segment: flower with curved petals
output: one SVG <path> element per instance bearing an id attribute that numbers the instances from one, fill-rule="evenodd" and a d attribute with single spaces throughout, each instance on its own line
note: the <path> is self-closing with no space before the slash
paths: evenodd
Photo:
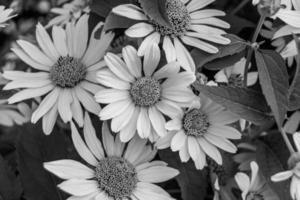
<path id="1" fill-rule="evenodd" d="M 219 148 L 230 153 L 234 153 L 238 150 L 235 145 L 228 140 L 231 139 L 241 139 L 241 133 L 228 125 L 238 120 L 239 118 L 204 96 L 200 94 L 200 100 L 195 101 L 188 110 L 182 112 L 167 123 L 166 128 L 170 131 L 166 137 L 159 140 L 155 145 L 160 149 L 166 148 L 170 146 L 173 151 L 178 151 L 182 162 L 187 162 L 191 157 L 194 162 L 197 169 L 203 169 L 207 164 L 206 159 L 206 155 L 212 158 L 218 165 L 222 165 L 222 157 L 218 149 Z"/>
<path id="2" fill-rule="evenodd" d="M 160 24 L 146 15 L 144 10 L 141 8 L 132 4 L 121 5 L 113 8 L 112 12 L 118 15 L 139 21 L 124 32 L 130 37 L 137 38 L 144 38 L 144 39 L 138 51 L 138 55 L 140 56 L 144 55 L 147 48 L 151 47 L 152 43 L 159 43 L 162 38 L 163 48 L 168 62 L 178 61 L 185 70 L 190 71 L 195 71 L 195 64 L 189 52 L 183 44 L 194 47 L 209 53 L 216 53 L 219 51 L 217 47 L 210 43 L 213 43 L 225 45 L 230 43 L 229 39 L 223 36 L 223 35 L 227 33 L 220 28 L 228 29 L 231 26 L 229 24 L 217 18 L 217 17 L 226 15 L 223 11 L 212 9 L 202 9 L 216 0 L 193 0 L 189 1 L 183 0 L 167 0 L 165 6 L 167 17 L 170 23 L 170 28 Z"/>
<path id="3" fill-rule="evenodd" d="M 259 173 L 259 168 L 256 162 L 254 162 L 254 161 L 250 163 L 251 171 L 251 180 L 247 174 L 240 172 L 235 175 L 235 179 L 238 185 L 242 192 L 242 199 L 245 200 L 255 200 L 259 199 L 266 200 L 279 200 L 279 198 L 268 185 L 265 180 L 263 176 Z"/>
<path id="4" fill-rule="evenodd" d="M 176 62 L 172 62 L 158 69 L 158 65 L 160 61 L 160 51 L 158 45 L 154 43 L 146 52 L 142 62 L 141 58 L 137 54 L 137 50 L 131 46 L 127 46 L 122 50 L 123 60 L 118 56 L 112 53 L 107 53 L 105 60 L 108 67 L 100 70 L 97 75 L 98 82 L 108 88 L 100 91 L 95 95 L 96 101 L 102 104 L 109 104 L 102 109 L 99 115 L 101 120 L 105 120 L 112 119 L 111 128 L 113 132 L 120 132 L 120 137 L 122 142 L 128 142 L 134 135 L 136 130 L 141 138 L 148 138 L 153 142 L 159 137 L 164 137 L 166 133 L 165 125 L 166 121 L 164 115 L 171 117 L 181 112 L 181 106 L 187 106 L 196 98 L 189 85 L 195 81 L 195 75 L 191 72 L 180 72 L 180 65 Z"/>
<path id="5" fill-rule="evenodd" d="M 216 72 L 215 78 L 214 76 L 216 82 L 221 83 L 225 83 L 229 85 L 230 86 L 238 87 L 242 87 L 243 85 L 244 76 L 244 72 L 246 61 L 245 57 L 244 59 L 243 57 L 241 60 L 234 64 L 234 65 L 221 70 L 217 73 Z M 247 76 L 247 86 L 251 86 L 255 84 L 258 78 L 258 72 L 248 72 Z"/>
<path id="6" fill-rule="evenodd" d="M 293 134 L 293 138 L 295 145 L 297 149 L 297 152 L 290 158 L 289 163 L 290 170 L 280 172 L 272 176 L 271 179 L 273 182 L 277 182 L 284 181 L 290 179 L 291 179 L 290 190 L 290 194 L 293 200 L 300 200 L 300 154 L 299 155 L 300 149 L 300 133 L 297 132 Z"/>
<path id="7" fill-rule="evenodd" d="M 26 41 L 20 40 L 17 42 L 21 48 L 12 49 L 20 59 L 38 71 L 33 73 L 20 71 L 5 71 L 3 75 L 6 79 L 11 80 L 4 88 L 6 90 L 21 88 L 23 89 L 8 99 L 10 104 L 22 101 L 26 99 L 45 96 L 40 104 L 33 114 L 31 119 L 32 123 L 36 123 L 39 119 L 43 117 L 43 129 L 46 134 L 50 134 L 56 121 L 58 114 L 65 123 L 74 118 L 79 125 L 83 127 L 83 111 L 82 106 L 87 110 L 92 113 L 98 114 L 101 109 L 99 104 L 94 100 L 93 95 L 102 88 L 96 81 L 96 72 L 106 65 L 102 59 L 113 37 L 113 33 L 102 34 L 100 39 L 94 38 L 94 33 L 104 24 L 100 23 L 94 29 L 88 45 L 88 15 L 83 15 L 76 24 L 72 23 L 67 25 L 66 30 L 60 27 L 54 26 L 52 30 L 52 40 L 44 28 L 38 23 L 36 33 L 37 40 L 40 48 Z"/>
<path id="8" fill-rule="evenodd" d="M 169 194 L 160 187 L 154 184 L 163 182 L 173 178 L 179 174 L 178 170 L 168 167 L 166 162 L 160 161 L 151 161 L 155 156 L 157 151 L 147 144 L 147 140 L 143 140 L 138 137 L 134 137 L 128 144 L 121 143 L 119 137 L 114 138 L 109 130 L 106 122 L 103 123 L 102 130 L 102 142 L 97 138 L 95 130 L 88 114 L 86 114 L 83 132 L 84 141 L 73 123 L 71 123 L 72 139 L 75 147 L 78 153 L 87 164 L 84 164 L 74 160 L 60 160 L 44 163 L 44 168 L 59 177 L 66 180 L 58 185 L 60 189 L 71 195 L 70 199 L 89 199 L 102 200 L 131 199 L 136 200 L 140 199 L 147 200 L 172 200 Z"/>
<path id="9" fill-rule="evenodd" d="M 5 9 L 5 7 L 0 5 L 0 28 L 2 28 L 6 26 L 8 24 L 4 23 L 17 15 L 11 15 L 11 14 L 14 10 L 10 8 Z"/>

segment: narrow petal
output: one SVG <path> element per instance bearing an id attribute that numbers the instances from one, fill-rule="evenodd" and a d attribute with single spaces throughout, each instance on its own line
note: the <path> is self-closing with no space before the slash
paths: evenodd
<path id="1" fill-rule="evenodd" d="M 193 46 L 206 52 L 211 53 L 216 53 L 220 50 L 214 46 L 200 40 L 195 38 L 186 36 L 182 36 L 181 38 L 184 43 L 190 46 Z"/>
<path id="2" fill-rule="evenodd" d="M 143 182 L 154 183 L 159 183 L 167 181 L 173 178 L 179 174 L 179 171 L 175 169 L 169 167 L 163 166 L 155 166 L 151 167 L 138 171 L 137 176 L 139 180 L 139 181 Z"/>
<path id="3" fill-rule="evenodd" d="M 207 141 L 206 139 L 202 138 L 198 138 L 198 141 L 201 147 L 207 155 L 208 155 L 213 159 L 220 165 L 222 165 L 222 157 L 220 153 L 216 147 L 212 144 Z"/>
<path id="4" fill-rule="evenodd" d="M 178 151 L 183 148 L 183 147 L 186 143 L 187 137 L 184 132 L 185 131 L 181 130 L 179 131 L 178 131 L 172 139 L 171 142 L 171 147 L 172 151 Z"/>
<path id="5" fill-rule="evenodd" d="M 211 18 L 207 18 L 197 19 L 191 20 L 191 23 L 194 24 L 202 24 L 218 27 L 226 29 L 230 28 L 230 24 L 220 19 L 213 17 L 209 17 Z"/>
<path id="6" fill-rule="evenodd" d="M 59 188 L 64 191 L 72 195 L 78 196 L 82 196 L 90 194 L 95 192 L 99 190 L 98 185 L 96 180 L 85 180 L 75 179 L 71 179 L 66 181 L 65 181 L 58 185 Z"/>
<path id="7" fill-rule="evenodd" d="M 129 122 L 124 128 L 120 130 L 120 140 L 123 142 L 127 142 L 132 139 L 135 134 L 136 134 L 137 126 L 137 122 L 140 111 L 140 109 L 136 107 L 135 108 L 134 112 L 131 117 L 130 119 L 129 117 Z"/>
<path id="8" fill-rule="evenodd" d="M 157 67 L 159 63 L 161 54 L 160 55 L 160 50 L 158 46 L 158 44 L 154 43 L 149 47 L 151 48 L 147 48 L 145 52 L 143 66 L 144 72 L 146 76 L 152 76 L 152 75 Z"/>
<path id="9" fill-rule="evenodd" d="M 43 131 L 46 135 L 50 135 L 54 127 L 57 120 L 58 112 L 57 104 L 55 104 L 51 109 L 51 110 L 46 113 L 43 117 L 42 124 Z"/>
<path id="10" fill-rule="evenodd" d="M 104 89 L 100 91 L 95 95 L 95 97 L 96 101 L 100 103 L 106 104 L 115 102 L 127 99 L 131 98 L 130 97 L 129 92 L 127 90 L 109 89 Z"/>
<path id="11" fill-rule="evenodd" d="M 70 89 L 61 89 L 58 100 L 58 111 L 64 123 L 71 121 L 72 117 L 71 106 L 73 99 Z"/>
<path id="12" fill-rule="evenodd" d="M 219 148 L 224 150 L 225 151 L 232 153 L 236 153 L 237 149 L 235 145 L 226 139 L 222 137 L 220 137 L 210 134 L 205 134 L 205 139 L 206 139 L 211 143 Z"/>
<path id="13" fill-rule="evenodd" d="M 187 49 L 183 46 L 179 40 L 180 39 L 174 38 L 174 44 L 176 52 L 176 56 L 178 61 L 183 68 L 187 71 L 191 71 L 194 72 L 196 68 L 195 65 L 195 64 L 190 54 Z"/>
<path id="14" fill-rule="evenodd" d="M 133 47 L 129 45 L 122 49 L 122 54 L 127 67 L 130 72 L 133 76 L 137 78 L 141 77 L 142 73 L 142 63 L 140 58 L 137 54 L 137 50 Z"/>
<path id="15" fill-rule="evenodd" d="M 162 114 L 160 113 L 156 107 L 150 107 L 148 111 L 150 121 L 151 121 L 152 126 L 157 133 L 160 137 L 164 137 L 167 133 L 166 129 L 165 128 L 166 121 Z"/>
<path id="16" fill-rule="evenodd" d="M 155 32 L 151 34 L 145 38 L 141 44 L 138 49 L 138 56 L 144 56 L 145 54 L 146 49 L 150 48 L 150 47 L 153 43 L 157 43 L 158 44 L 160 40 L 160 34 L 156 32 Z"/>
<path id="17" fill-rule="evenodd" d="M 52 35 L 54 44 L 58 52 L 61 56 L 67 56 L 68 54 L 68 52 L 66 40 L 66 34 L 63 28 L 57 26 L 53 26 L 52 31 Z"/>
<path id="18" fill-rule="evenodd" d="M 132 103 L 130 99 L 127 99 L 119 101 L 109 104 L 102 109 L 99 115 L 99 116 L 102 121 L 109 119 L 111 119 L 119 115 Z"/>
<path id="19" fill-rule="evenodd" d="M 206 10 L 202 10 L 191 13 L 190 16 L 193 19 L 199 19 L 213 17 L 220 16 L 224 16 L 226 15 L 225 12 L 219 10 L 211 9 L 204 9 Z"/>
<path id="20" fill-rule="evenodd" d="M 137 20 L 141 20 L 147 21 L 148 19 L 143 12 L 139 7 L 132 4 L 124 4 L 119 6 L 118 6 L 112 9 L 112 12 L 118 15 L 132 19 Z"/>
<path id="21" fill-rule="evenodd" d="M 113 132 L 119 132 L 129 124 L 127 123 L 132 123 L 130 120 L 135 110 L 135 108 L 134 104 L 130 104 L 121 114 L 113 118 L 111 122 L 111 128 Z M 123 142 L 122 139 L 121 141 Z"/>
<path id="22" fill-rule="evenodd" d="M 300 20 L 299 22 L 300 15 L 300 11 L 289 10 L 287 9 L 281 9 L 276 13 L 276 17 L 280 18 L 283 21 L 289 25 L 300 28 Z"/>
<path id="23" fill-rule="evenodd" d="M 155 78 L 158 80 L 159 79 L 168 78 L 166 77 L 171 77 L 179 72 L 180 68 L 180 66 L 178 62 L 174 61 L 172 62 L 171 62 L 167 64 L 155 72 L 153 76 Z"/>
<path id="24" fill-rule="evenodd" d="M 141 138 L 148 138 L 150 134 L 151 130 L 151 125 L 150 120 L 148 115 L 148 111 L 147 108 L 142 107 L 140 110 L 139 116 L 137 122 L 137 128 L 138 134 L 139 134 Z"/>
<path id="25" fill-rule="evenodd" d="M 82 104 L 85 109 L 90 112 L 96 115 L 98 115 L 100 112 L 101 108 L 99 104 L 97 103 L 96 102 L 91 94 L 87 92 L 82 88 L 78 86 L 78 87 L 75 88 L 75 92 L 78 99 Z"/>
<path id="26" fill-rule="evenodd" d="M 22 79 L 20 80 L 16 80 L 8 83 L 1 89 L 5 90 L 9 90 L 21 88 L 37 88 L 46 86 L 51 84 L 52 82 L 51 80 L 47 79 L 30 79 L 24 80 L 26 79 Z"/>
<path id="27" fill-rule="evenodd" d="M 117 89 L 126 90 L 130 89 L 130 84 L 127 82 L 121 80 L 108 69 L 101 69 L 97 74 L 97 79 L 99 83 L 107 87 L 111 87 Z"/>
<path id="28" fill-rule="evenodd" d="M 57 160 L 59 161 L 45 162 L 44 164 L 44 168 L 46 169 L 57 176 L 63 179 L 89 179 L 94 177 L 95 172 L 91 169 L 77 161 L 73 160 Z"/>
<path id="29" fill-rule="evenodd" d="M 144 37 L 148 35 L 152 32 L 154 31 L 154 27 L 150 24 L 142 22 L 140 23 L 138 23 L 132 26 L 125 31 L 125 34 L 130 37 L 137 38 Z"/>
<path id="30" fill-rule="evenodd" d="M 171 62 L 176 61 L 176 51 L 174 46 L 169 36 L 164 36 L 163 45 L 163 49 L 166 55 L 166 60 L 167 58 L 168 63 Z"/>
<path id="31" fill-rule="evenodd" d="M 75 31 L 73 32 L 74 34 L 73 42 L 74 48 L 74 55 L 72 55 L 76 58 L 82 58 L 82 55 L 83 57 L 85 51 L 86 51 L 88 39 L 88 15 L 83 15 L 78 21 L 76 24 Z"/>
<path id="32" fill-rule="evenodd" d="M 293 134 L 293 139 L 296 146 L 298 152 L 300 152 L 300 133 L 297 132 Z"/>
<path id="33" fill-rule="evenodd" d="M 192 0 L 187 6 L 188 11 L 191 12 L 201 9 L 205 7 L 215 1 L 216 0 L 201 0 L 203 1 Z"/>
<path id="34" fill-rule="evenodd" d="M 73 117 L 77 124 L 81 127 L 83 127 L 84 122 L 83 121 L 83 111 L 79 101 L 75 93 L 75 91 L 72 91 L 73 101 L 71 105 L 71 109 L 72 111 Z"/>
<path id="35" fill-rule="evenodd" d="M 204 154 L 200 148 L 199 143 L 198 143 L 196 138 L 194 137 L 188 137 L 188 151 L 193 160 L 196 161 L 203 160 L 200 158 L 203 158 L 203 154 Z M 202 162 L 199 167 L 201 167 L 201 169 L 205 166 L 205 162 L 203 162 Z M 204 157 L 204 161 L 205 161 L 205 155 Z"/>
<path id="36" fill-rule="evenodd" d="M 244 192 L 244 191 L 248 191 L 249 189 L 250 184 L 250 180 L 248 176 L 244 173 L 239 172 L 235 175 L 235 179 L 240 189 Z"/>
<path id="37" fill-rule="evenodd" d="M 214 135 L 225 138 L 234 139 L 240 139 L 241 137 L 241 133 L 235 129 L 231 127 L 227 126 L 220 126 L 214 125 L 209 128 L 208 132 Z"/>
<path id="38" fill-rule="evenodd" d="M 172 118 L 179 115 L 182 111 L 182 110 L 179 105 L 178 105 L 175 103 L 169 100 L 163 99 L 156 104 L 156 108 L 165 115 L 170 117 Z"/>
<path id="39" fill-rule="evenodd" d="M 111 133 L 108 127 L 108 126 L 107 122 L 103 122 L 102 127 L 102 137 L 103 145 L 105 149 L 107 155 L 109 156 L 113 156 L 115 151 L 114 149 L 115 145 L 114 138 Z"/>

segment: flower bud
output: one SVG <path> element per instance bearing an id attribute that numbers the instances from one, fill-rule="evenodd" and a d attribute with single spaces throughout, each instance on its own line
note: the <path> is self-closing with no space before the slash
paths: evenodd
<path id="1" fill-rule="evenodd" d="M 281 7 L 281 0 L 260 0 L 256 2 L 258 11 L 261 14 L 259 15 L 263 15 L 267 17 L 270 17 L 274 15 L 278 12 Z"/>

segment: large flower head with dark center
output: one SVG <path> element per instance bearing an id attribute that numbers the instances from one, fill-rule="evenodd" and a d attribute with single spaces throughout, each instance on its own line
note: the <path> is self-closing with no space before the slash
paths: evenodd
<path id="1" fill-rule="evenodd" d="M 134 137 L 128 144 L 126 148 L 121 142 L 119 137 L 113 137 L 105 121 L 102 128 L 102 139 L 103 143 L 96 137 L 96 131 L 93 126 L 89 116 L 86 112 L 83 132 L 84 140 L 81 137 L 75 125 L 71 123 L 72 140 L 78 153 L 88 165 L 79 162 L 74 160 L 60 160 L 44 163 L 45 169 L 65 180 L 57 186 L 62 190 L 72 195 L 72 198 L 86 197 L 92 199 L 120 200 L 125 199 L 145 199 L 152 195 L 159 199 L 172 200 L 173 198 L 166 193 L 163 189 L 157 186 L 153 183 L 160 183 L 168 180 L 178 175 L 178 170 L 168 167 L 166 163 L 162 162 L 151 161 L 155 156 L 157 151 L 151 146 L 147 144 L 147 140 L 143 140 L 138 137 Z"/>
<path id="2" fill-rule="evenodd" d="M 166 125 L 167 130 L 169 131 L 168 136 L 157 141 L 156 146 L 160 149 L 170 146 L 173 151 L 179 151 L 180 158 L 183 162 L 187 162 L 191 157 L 194 162 L 197 169 L 202 169 L 207 165 L 206 160 L 206 155 L 212 158 L 218 165 L 222 165 L 222 158 L 218 148 L 219 148 L 230 153 L 235 153 L 237 150 L 236 146 L 228 139 L 240 139 L 242 133 L 228 125 L 238 120 L 239 118 L 201 94 L 191 105 L 189 109 L 183 111 L 169 121 Z"/>
<path id="3" fill-rule="evenodd" d="M 180 72 L 180 67 L 179 63 L 175 62 L 170 63 L 164 66 L 159 69 L 160 55 L 159 45 L 155 43 L 146 51 L 142 64 L 142 60 L 137 54 L 137 50 L 130 46 L 123 48 L 122 54 L 122 58 L 109 52 L 105 57 L 105 61 L 108 67 L 101 70 L 97 73 L 98 82 L 107 88 L 100 91 L 95 95 L 96 101 L 102 104 L 109 104 L 100 111 L 100 120 L 112 119 L 111 127 L 114 132 L 120 132 L 120 137 L 122 142 L 128 142 L 134 135 L 133 133 L 137 130 L 138 135 L 142 138 L 148 138 L 153 141 L 166 135 L 165 123 L 166 123 L 165 115 L 170 117 L 181 112 L 180 107 L 187 105 L 192 102 L 195 97 L 189 85 L 195 81 L 195 75 L 191 72 Z"/>
<path id="4" fill-rule="evenodd" d="M 151 16 L 147 16 L 148 11 L 141 7 L 131 4 L 121 5 L 113 8 L 112 12 L 121 16 L 136 20 L 138 22 L 126 30 L 126 35 L 135 38 L 144 38 L 138 50 L 138 55 L 141 56 L 145 55 L 146 49 L 150 48 L 153 43 L 158 43 L 162 42 L 163 49 L 168 62 L 178 61 L 185 70 L 195 72 L 195 64 L 185 45 L 199 49 L 209 53 L 217 53 L 219 50 L 213 43 L 225 45 L 230 43 L 230 40 L 223 36 L 227 33 L 221 29 L 230 27 L 229 24 L 215 17 L 223 16 L 226 14 L 222 11 L 211 9 L 204 9 L 207 5 L 211 4 L 214 0 L 205 1 L 199 0 L 183 1 L 185 0 L 166 0 L 163 8 L 166 22 L 157 21 Z"/>
<path id="5" fill-rule="evenodd" d="M 105 65 L 102 59 L 113 38 L 113 33 L 103 33 L 99 39 L 94 37 L 95 33 L 103 24 L 99 23 L 94 29 L 89 40 L 88 35 L 88 15 L 84 15 L 75 23 L 68 23 L 65 28 L 53 26 L 52 35 L 53 40 L 42 25 L 38 24 L 36 30 L 36 38 L 39 46 L 35 45 L 23 40 L 16 41 L 20 47 L 11 50 L 19 57 L 38 72 L 9 71 L 4 73 L 4 77 L 11 81 L 3 88 L 7 90 L 21 88 L 25 88 L 8 99 L 8 103 L 14 103 L 31 98 L 40 97 L 44 97 L 38 107 L 32 115 L 31 121 L 35 123 L 41 118 L 43 118 L 43 129 L 46 134 L 50 134 L 56 121 L 57 113 L 65 123 L 70 121 L 73 118 L 77 122 L 79 126 L 83 126 L 83 109 L 96 114 L 100 112 L 100 106 L 94 99 L 93 95 L 102 88 L 96 82 L 96 72 Z"/>

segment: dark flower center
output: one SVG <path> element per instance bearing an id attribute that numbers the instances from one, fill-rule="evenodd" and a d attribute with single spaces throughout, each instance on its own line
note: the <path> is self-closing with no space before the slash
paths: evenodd
<path id="1" fill-rule="evenodd" d="M 108 195 L 116 200 L 119 200 L 130 197 L 133 191 L 136 187 L 138 181 L 137 177 L 137 173 L 133 165 L 123 158 L 119 157 L 108 157 L 100 160 L 95 170 L 96 174 L 96 178 L 100 189 L 106 192 Z"/>
<path id="2" fill-rule="evenodd" d="M 231 74 L 228 80 L 228 85 L 236 87 L 243 87 L 243 80 L 244 80 L 242 76 L 243 75 L 237 74 Z"/>
<path id="3" fill-rule="evenodd" d="M 199 137 L 202 136 L 207 133 L 207 131 L 209 127 L 209 123 L 207 115 L 204 113 L 199 109 L 193 109 L 185 114 L 183 118 L 183 127 L 185 131 L 186 135 L 191 136 Z"/>
<path id="4" fill-rule="evenodd" d="M 149 77 L 144 77 L 137 79 L 132 85 L 130 91 L 131 96 L 134 103 L 138 106 L 147 107 L 152 106 L 158 102 L 160 98 L 161 94 L 161 87 L 159 82 L 153 78 Z"/>
<path id="5" fill-rule="evenodd" d="M 190 25 L 191 18 L 187 9 L 185 5 L 180 1 L 182 0 L 167 0 L 165 5 L 166 11 L 166 15 L 171 26 L 171 28 L 161 25 L 153 20 L 152 22 L 157 32 L 164 36 L 166 35 L 169 36 L 174 37 L 183 35 L 186 32 Z"/>
<path id="6" fill-rule="evenodd" d="M 53 65 L 50 71 L 50 78 L 53 82 L 55 84 L 60 87 L 65 88 L 72 88 L 74 87 L 83 80 L 86 76 L 86 68 L 78 59 L 68 56 L 64 57 L 59 57 L 58 61 Z"/>

